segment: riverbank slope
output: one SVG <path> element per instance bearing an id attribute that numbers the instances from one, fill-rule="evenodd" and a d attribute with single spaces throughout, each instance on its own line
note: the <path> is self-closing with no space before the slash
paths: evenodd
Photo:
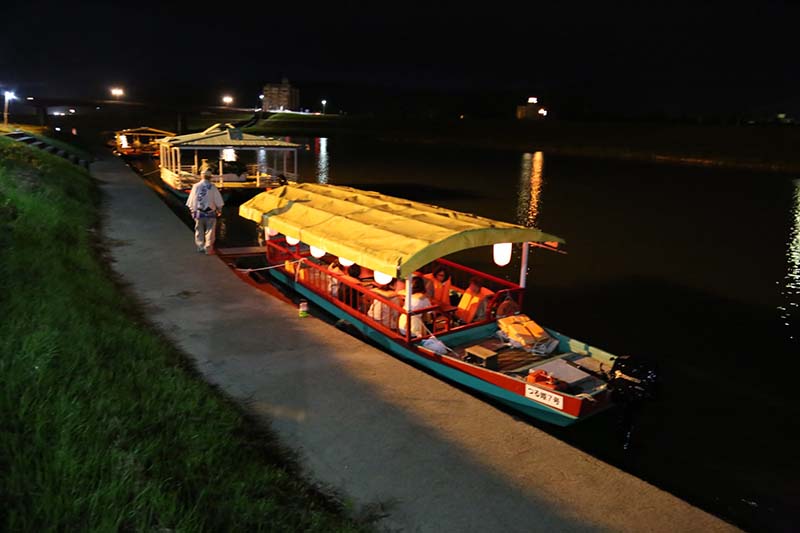
<path id="1" fill-rule="evenodd" d="M 147 325 L 146 318 L 107 268 L 104 246 L 110 244 L 99 237 L 101 194 L 88 172 L 58 157 L 0 136 L 0 322 L 0 374 L 3 382 L 0 397 L 0 529 L 7 531 L 81 530 L 129 530 L 356 531 L 364 528 L 343 514 L 338 504 L 306 481 L 286 450 L 217 390 L 197 378 L 190 362 Z"/>

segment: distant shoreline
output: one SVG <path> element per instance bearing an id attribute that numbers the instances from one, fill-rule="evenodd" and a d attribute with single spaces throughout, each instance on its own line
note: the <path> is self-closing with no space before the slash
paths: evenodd
<path id="1" fill-rule="evenodd" d="M 562 156 L 623 160 L 698 167 L 733 169 L 784 174 L 800 173 L 800 128 L 784 126 L 714 126 L 661 124 L 561 123 L 555 121 L 531 123 L 516 121 L 495 122 L 477 121 L 427 122 L 332 116 L 274 115 L 248 130 L 254 133 L 315 136 L 346 135 L 368 135 L 391 142 L 489 148 L 522 151 L 539 151 Z"/>

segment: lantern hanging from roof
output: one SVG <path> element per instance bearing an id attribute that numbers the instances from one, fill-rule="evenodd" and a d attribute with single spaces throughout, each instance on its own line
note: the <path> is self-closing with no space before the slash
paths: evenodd
<path id="1" fill-rule="evenodd" d="M 499 266 L 505 266 L 509 264 L 511 259 L 512 249 L 512 243 L 497 243 L 493 245 L 493 258 L 495 263 Z"/>

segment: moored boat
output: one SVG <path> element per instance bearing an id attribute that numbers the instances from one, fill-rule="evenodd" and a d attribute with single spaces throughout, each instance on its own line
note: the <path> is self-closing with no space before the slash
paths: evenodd
<path id="1" fill-rule="evenodd" d="M 271 276 L 329 313 L 352 324 L 362 334 L 394 354 L 534 418 L 565 426 L 608 408 L 615 396 L 646 395 L 653 376 L 615 355 L 539 325 L 521 312 L 530 247 L 558 250 L 563 241 L 536 228 L 528 228 L 429 205 L 347 187 L 306 183 L 285 185 L 258 195 L 240 206 L 240 215 L 262 225 L 265 236 L 265 251 Z M 450 261 L 445 256 L 470 248 L 492 245 L 498 265 L 509 264 L 513 243 L 521 244 L 523 257 L 517 284 Z"/>
<path id="2" fill-rule="evenodd" d="M 131 128 L 115 131 L 114 144 L 116 152 L 122 155 L 130 157 L 153 156 L 157 157 L 159 154 L 158 138 L 171 137 L 176 133 L 144 126 L 143 127 Z"/>
<path id="3" fill-rule="evenodd" d="M 164 137 L 158 140 L 160 160 L 160 177 L 169 190 L 181 198 L 187 198 L 192 186 L 200 180 L 200 171 L 205 163 L 212 172 L 212 181 L 224 195 L 234 192 L 257 192 L 297 179 L 297 152 L 301 145 L 278 139 L 248 134 L 230 124 L 215 124 L 202 132 L 178 136 Z M 217 155 L 215 160 L 201 159 L 200 153 Z M 240 160 L 243 154 L 256 154 L 250 162 Z"/>

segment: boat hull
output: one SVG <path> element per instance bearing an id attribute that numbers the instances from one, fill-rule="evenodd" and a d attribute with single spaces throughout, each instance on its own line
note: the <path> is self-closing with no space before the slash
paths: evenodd
<path id="1" fill-rule="evenodd" d="M 429 358 L 406 345 L 388 337 L 365 322 L 348 313 L 287 275 L 279 269 L 269 270 L 270 275 L 279 282 L 285 285 L 337 318 L 347 321 L 362 334 L 389 352 L 402 359 L 417 364 L 450 381 L 454 382 L 502 404 L 526 416 L 562 427 L 571 425 L 578 421 L 583 420 L 586 416 L 577 417 L 531 400 L 524 396 L 512 392 L 499 386 L 433 359 Z M 497 328 L 493 323 L 489 325 L 453 334 L 447 337 L 449 341 L 467 342 L 485 337 Z M 557 333 L 561 345 L 570 347 L 572 339 Z M 595 414 L 604 409 L 598 409 L 590 414 Z"/>

